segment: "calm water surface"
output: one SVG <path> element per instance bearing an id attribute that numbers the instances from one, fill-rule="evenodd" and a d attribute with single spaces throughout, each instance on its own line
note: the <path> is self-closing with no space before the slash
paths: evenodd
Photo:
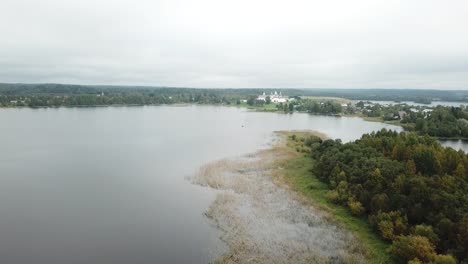
<path id="1" fill-rule="evenodd" d="M 212 190 L 193 185 L 185 178 L 194 174 L 198 167 L 212 160 L 240 155 L 254 151 L 269 142 L 272 132 L 276 130 L 314 129 L 345 141 L 356 139 L 364 133 L 385 127 L 399 130 L 401 128 L 381 123 L 366 122 L 358 118 L 341 118 L 295 114 L 249 112 L 244 109 L 211 106 L 157 107 L 142 107 L 70 108 L 48 109 L 0 109 L 0 116 L 0 251 L 0 263 L 133 263 L 207 263 L 225 248 L 218 238 L 220 233 L 203 214 L 216 194 Z"/>
<path id="2" fill-rule="evenodd" d="M 440 142 L 443 146 L 447 147 L 451 147 L 455 149 L 456 150 L 461 150 L 467 153 L 468 153 L 468 141 L 466 140 L 440 140 Z"/>

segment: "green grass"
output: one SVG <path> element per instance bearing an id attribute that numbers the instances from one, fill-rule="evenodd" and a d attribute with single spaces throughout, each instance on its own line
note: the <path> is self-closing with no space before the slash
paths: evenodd
<path id="1" fill-rule="evenodd" d="M 385 121 L 385 123 L 391 124 L 393 125 L 397 125 L 402 127 L 406 129 L 411 131 L 415 130 L 415 124 L 413 123 L 401 123 L 400 120 L 393 120 L 389 121 Z"/>
<path id="2" fill-rule="evenodd" d="M 370 263 L 394 263 L 391 257 L 386 251 L 389 245 L 378 236 L 372 229 L 366 218 L 360 218 L 353 216 L 347 208 L 333 203 L 326 198 L 326 194 L 329 189 L 326 184 L 320 181 L 313 175 L 312 170 L 315 162 L 312 158 L 306 155 L 297 153 L 299 154 L 285 163 L 283 174 L 285 180 L 293 189 L 301 194 L 318 207 L 330 213 L 331 217 L 346 229 L 351 231 L 364 246 L 370 255 L 369 257 Z M 292 148 L 296 151 L 296 147 L 301 146 L 301 143 L 288 139 L 288 147 Z"/>
<path id="3" fill-rule="evenodd" d="M 384 121 L 382 117 L 364 117 L 362 118 L 366 121 L 373 122 L 381 122 L 383 123 Z"/>
<path id="4" fill-rule="evenodd" d="M 270 112 L 274 112 L 279 111 L 276 106 L 278 104 L 273 103 L 267 104 L 262 105 L 264 106 L 251 106 L 246 103 L 243 103 L 239 104 L 233 104 L 234 106 L 246 108 L 258 111 Z"/>

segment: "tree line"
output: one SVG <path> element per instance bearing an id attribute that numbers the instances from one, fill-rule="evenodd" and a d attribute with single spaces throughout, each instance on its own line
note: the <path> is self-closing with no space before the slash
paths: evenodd
<path id="1" fill-rule="evenodd" d="M 298 102 L 297 110 L 300 111 L 317 114 L 322 114 L 326 115 L 335 114 L 339 114 L 343 112 L 343 108 L 340 103 L 337 102 L 332 100 L 327 100 L 321 101 L 317 100 L 301 99 Z"/>
<path id="2" fill-rule="evenodd" d="M 468 114 L 464 107 L 446 107 L 438 106 L 431 112 L 426 115 L 413 113 L 408 114 L 401 122 L 404 124 L 412 124 L 415 130 L 422 134 L 426 134 L 437 137 L 456 138 L 468 138 Z"/>
<path id="3" fill-rule="evenodd" d="M 130 104 L 138 105 L 157 104 L 191 103 L 204 104 L 240 104 L 240 101 L 248 98 L 253 97 L 264 92 L 269 93 L 274 92 L 276 89 L 214 89 L 184 88 L 162 87 L 129 86 L 81 85 L 57 84 L 10 84 L 0 83 L 0 106 L 6 107 L 21 106 L 39 107 L 56 106 L 80 106 L 103 105 Z M 293 89 L 288 89 L 288 94 L 297 96 L 301 94 L 303 90 Z"/>
<path id="4" fill-rule="evenodd" d="M 222 89 L 205 89 L 145 86 L 122 86 L 100 85 L 89 85 L 55 84 L 51 83 L 37 84 L 7 83 L 0 83 L 0 95 L 11 96 L 55 95 L 68 96 L 82 94 L 94 94 L 102 92 L 109 94 L 121 94 L 134 93 L 143 94 L 154 93 L 160 95 L 170 96 L 181 93 L 186 94 L 212 93 L 219 97 L 240 97 L 245 98 L 250 95 L 257 95 L 265 92 L 268 94 L 279 89 L 262 88 Z M 291 89 L 286 87 L 288 96 L 313 96 L 342 97 L 355 100 L 386 100 L 393 101 L 397 100 L 408 101 L 414 101 L 428 103 L 435 97 L 439 100 L 468 102 L 468 91 L 447 90 L 443 91 L 439 90 L 389 89 Z"/>
<path id="5" fill-rule="evenodd" d="M 441 146 L 435 138 L 427 136 L 421 136 L 413 132 L 404 132 L 400 133 L 384 130 L 363 135 L 359 140 L 344 144 L 339 140 L 322 140 L 317 137 L 310 137 L 303 142 L 308 147 L 314 163 L 313 174 L 330 187 L 327 197 L 333 202 L 347 207 L 354 216 L 367 218 L 374 229 L 382 238 L 392 243 L 389 250 L 399 263 L 455 263 L 459 261 L 468 264 L 468 155 L 463 152 Z"/>
<path id="6" fill-rule="evenodd" d="M 391 121 L 396 122 L 401 125 L 406 129 L 411 131 L 415 131 L 422 135 L 428 135 L 441 138 L 468 138 L 468 111 L 464 106 L 456 107 L 439 106 L 432 108 L 417 106 L 419 107 L 412 107 L 406 104 L 396 104 L 385 106 L 378 104 L 370 104 L 366 106 L 364 102 L 360 101 L 355 106 L 361 110 L 362 115 L 370 117 L 380 117 L 385 121 Z M 404 112 L 404 116 L 400 117 L 400 112 Z"/>

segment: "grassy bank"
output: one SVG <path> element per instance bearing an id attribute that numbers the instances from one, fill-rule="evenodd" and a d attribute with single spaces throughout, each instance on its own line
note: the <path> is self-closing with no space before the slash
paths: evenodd
<path id="1" fill-rule="evenodd" d="M 381 122 L 383 123 L 384 121 L 382 117 L 370 117 L 362 115 L 357 115 L 360 117 L 364 120 L 366 121 L 373 122 Z"/>
<path id="2" fill-rule="evenodd" d="M 251 106 L 244 102 L 243 102 L 239 104 L 230 104 L 233 106 L 250 109 L 251 110 L 266 112 L 274 112 L 279 111 L 276 104 L 272 103 L 268 104 L 265 104 L 261 106 Z"/>
<path id="3" fill-rule="evenodd" d="M 307 150 L 303 146 L 302 139 L 311 134 L 310 132 L 285 132 L 280 135 L 286 143 L 285 151 L 290 152 L 290 155 L 283 155 L 288 158 L 279 161 L 278 166 L 282 168 L 279 172 L 282 181 L 287 184 L 290 188 L 298 193 L 314 206 L 322 209 L 329 214 L 330 219 L 353 233 L 365 249 L 369 263 L 394 263 L 391 257 L 386 251 L 389 245 L 381 239 L 371 228 L 366 218 L 359 218 L 352 215 L 347 208 L 334 204 L 327 199 L 326 195 L 329 189 L 326 184 L 320 181 L 313 175 L 312 170 L 314 165 L 314 161 L 310 156 L 306 154 Z M 296 140 L 292 140 L 290 136 L 296 134 Z"/>

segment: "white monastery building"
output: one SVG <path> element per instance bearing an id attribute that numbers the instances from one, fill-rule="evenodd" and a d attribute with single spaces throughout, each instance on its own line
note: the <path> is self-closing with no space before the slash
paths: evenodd
<path id="1" fill-rule="evenodd" d="M 274 93 L 272 91 L 270 95 L 266 95 L 266 94 L 264 91 L 263 94 L 258 96 L 257 99 L 257 100 L 265 102 L 267 97 L 269 96 L 271 101 L 271 102 L 276 103 L 284 103 L 289 101 L 289 100 L 285 95 L 284 97 L 280 91 L 279 94 L 276 90 Z"/>

